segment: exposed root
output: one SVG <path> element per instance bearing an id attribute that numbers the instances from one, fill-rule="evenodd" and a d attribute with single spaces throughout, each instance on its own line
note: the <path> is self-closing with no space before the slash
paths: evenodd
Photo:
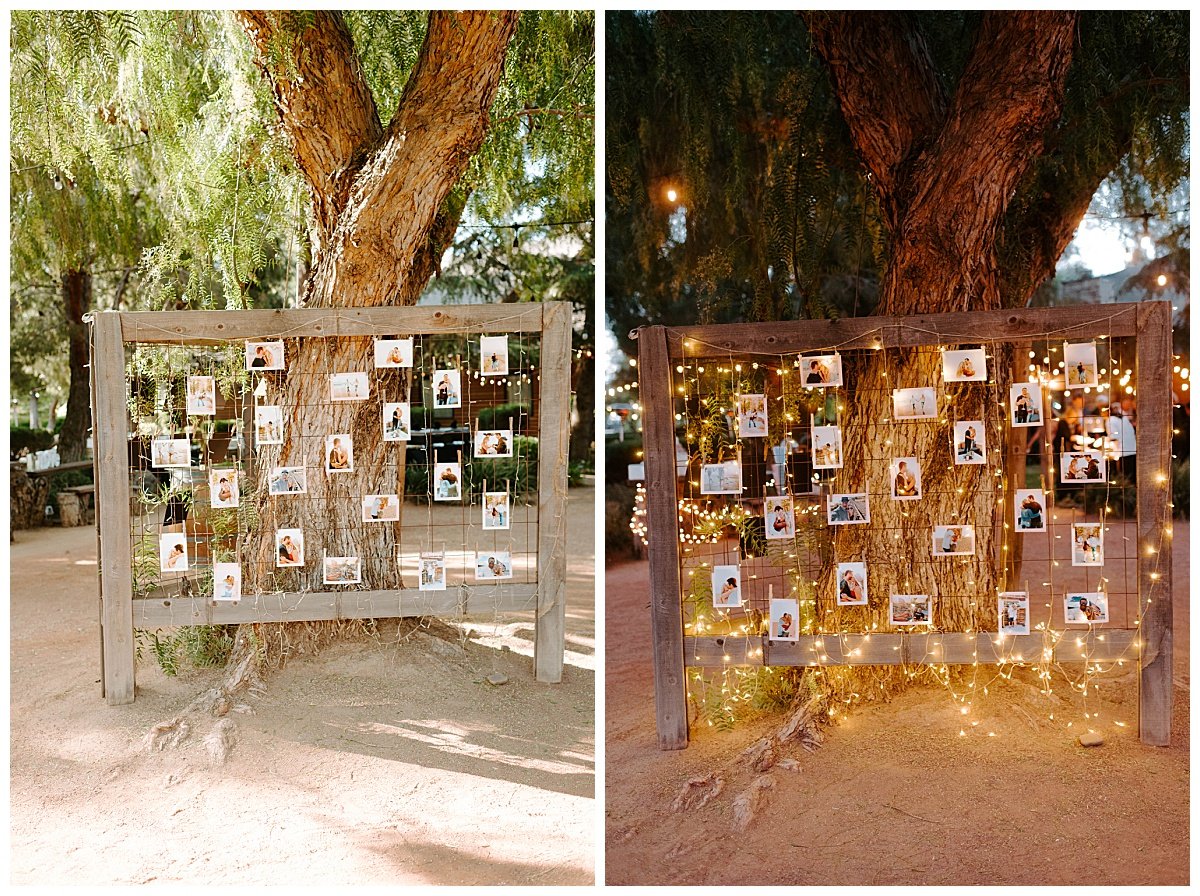
<path id="1" fill-rule="evenodd" d="M 204 745 L 214 763 L 218 765 L 224 764 L 234 744 L 234 734 L 235 726 L 231 720 L 224 718 L 219 720 L 204 740 Z"/>
<path id="2" fill-rule="evenodd" d="M 703 778 L 694 778 L 687 781 L 683 786 L 672 804 L 672 808 L 674 812 L 688 811 L 701 808 L 723 791 L 726 780 L 715 772 Z"/>
<path id="3" fill-rule="evenodd" d="M 748 789 L 738 796 L 733 803 L 733 820 L 735 829 L 740 832 L 745 831 L 755 819 L 757 813 L 765 804 L 767 800 L 767 792 L 775 787 L 775 780 L 772 776 L 763 774 L 757 777 L 751 784 Z"/>
<path id="4" fill-rule="evenodd" d="M 188 739 L 191 732 L 191 725 L 181 716 L 165 722 L 159 723 L 152 727 L 146 736 L 144 742 L 149 752 L 160 752 L 168 748 L 175 748 Z"/>

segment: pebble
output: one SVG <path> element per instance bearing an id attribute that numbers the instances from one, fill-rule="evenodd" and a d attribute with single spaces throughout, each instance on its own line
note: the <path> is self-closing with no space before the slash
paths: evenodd
<path id="1" fill-rule="evenodd" d="M 1079 736 L 1079 742 L 1082 746 L 1091 747 L 1100 746 L 1104 744 L 1104 738 L 1102 734 L 1095 732 L 1087 732 Z"/>
<path id="2" fill-rule="evenodd" d="M 487 680 L 490 684 L 498 686 L 507 683 L 508 679 L 508 676 L 499 672 L 493 672 L 487 676 Z"/>

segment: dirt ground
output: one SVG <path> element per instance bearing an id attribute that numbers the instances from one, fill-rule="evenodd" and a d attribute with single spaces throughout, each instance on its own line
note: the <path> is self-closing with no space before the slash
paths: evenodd
<path id="1" fill-rule="evenodd" d="M 1176 522 L 1173 559 L 1175 693 L 1171 747 L 1144 747 L 1137 741 L 1137 688 L 1134 670 L 1109 670 L 1085 702 L 1056 675 L 1053 696 L 1040 696 L 1028 671 L 990 685 L 987 696 L 976 700 L 966 737 L 959 707 L 940 686 L 916 686 L 887 703 L 863 705 L 827 729 L 825 745 L 812 753 L 790 747 L 798 769 L 771 768 L 774 786 L 748 829 L 738 834 L 732 823 L 734 802 L 756 777 L 737 757 L 742 750 L 780 726 L 782 716 L 760 717 L 726 732 L 693 724 L 687 750 L 660 752 L 656 738 L 646 563 L 615 564 L 606 571 L 605 640 L 606 881 L 610 884 L 974 885 L 1183 885 L 1189 883 L 1189 596 L 1188 525 Z M 686 781 L 716 771 L 725 774 L 725 791 L 700 809 L 674 814 L 670 805 Z M 1081 748 L 1075 737 L 1098 708 L 1106 743 L 1099 748 Z"/>
<path id="2" fill-rule="evenodd" d="M 93 528 L 22 530 L 11 547 L 11 882 L 16 884 L 184 882 L 210 884 L 592 884 L 595 875 L 594 778 L 595 614 L 594 489 L 570 490 L 566 664 L 561 685 L 538 684 L 532 677 L 532 614 L 465 622 L 479 636 L 465 647 L 422 630 L 398 638 L 398 624 L 384 625 L 377 638 L 338 644 L 317 656 L 297 658 L 269 679 L 265 696 L 251 701 L 254 713 L 234 715 L 235 744 L 223 766 L 210 759 L 200 727 L 176 749 L 150 754 L 142 743 L 149 727 L 172 716 L 220 676 L 195 670 L 169 679 L 147 657 L 138 664 L 136 702 L 109 708 L 100 697 L 96 538 Z M 508 683 L 495 687 L 485 680 L 493 670 L 507 674 Z"/>

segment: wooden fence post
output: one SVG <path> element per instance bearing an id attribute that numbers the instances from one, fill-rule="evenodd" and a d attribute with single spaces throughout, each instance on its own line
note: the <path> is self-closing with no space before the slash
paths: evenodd
<path id="1" fill-rule="evenodd" d="M 1172 381 L 1171 304 L 1162 300 L 1139 305 L 1136 350 L 1137 384 L 1137 543 L 1138 549 L 1137 570 L 1140 613 L 1139 708 L 1139 732 L 1142 743 L 1166 747 L 1170 742 L 1173 690 L 1173 641 L 1172 634 L 1171 539 L 1168 534 L 1172 524 L 1170 459 L 1172 420 Z"/>
<path id="2" fill-rule="evenodd" d="M 109 705 L 128 704 L 135 699 L 130 505 L 129 452 L 125 384 L 125 358 L 119 311 L 101 311 L 94 318 L 92 369 L 95 398 L 93 420 L 93 440 L 96 476 L 96 512 L 100 533 L 100 574 L 102 581 L 102 634 L 104 695 Z M 97 370 L 105 372 L 104 377 L 97 377 Z"/>
<path id="3" fill-rule="evenodd" d="M 678 549 L 678 512 L 676 482 L 675 420 L 670 358 L 665 327 L 641 327 L 638 333 L 639 390 L 643 407 L 643 441 L 645 470 L 651 612 L 657 729 L 660 749 L 684 749 L 688 743 L 688 715 L 683 644 L 683 624 Z"/>
<path id="4" fill-rule="evenodd" d="M 541 364 L 540 386 L 538 478 L 538 602 L 535 636 L 535 676 L 538 681 L 556 683 L 562 680 L 565 635 L 566 517 L 571 368 L 570 364 L 571 342 L 570 305 L 561 301 L 542 305 Z"/>

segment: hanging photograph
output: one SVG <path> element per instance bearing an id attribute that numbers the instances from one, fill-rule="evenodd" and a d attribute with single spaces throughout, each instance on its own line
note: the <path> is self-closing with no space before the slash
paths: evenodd
<path id="1" fill-rule="evenodd" d="M 407 441 L 411 439 L 411 411 L 409 402 L 387 402 L 382 405 L 383 440 L 388 442 Z"/>
<path id="2" fill-rule="evenodd" d="M 793 504 L 791 497 L 768 497 L 764 503 L 765 509 L 766 539 L 790 539 L 795 537 L 795 525 Z"/>
<path id="3" fill-rule="evenodd" d="M 277 558 L 276 567 L 298 567 L 304 565 L 304 541 L 303 532 L 300 528 L 276 529 L 275 541 Z"/>
<path id="4" fill-rule="evenodd" d="M 480 430 L 475 432 L 474 439 L 474 457 L 479 458 L 513 457 L 513 440 L 511 428 L 504 430 Z"/>
<path id="5" fill-rule="evenodd" d="M 829 525 L 862 524 L 869 523 L 870 518 L 868 497 L 866 493 L 852 493 L 850 494 L 832 494 L 829 498 L 827 508 L 827 520 Z"/>
<path id="6" fill-rule="evenodd" d="M 898 500 L 916 500 L 922 497 L 921 468 L 919 460 L 915 457 L 894 458 L 889 468 L 889 477 L 891 484 L 892 498 Z"/>
<path id="7" fill-rule="evenodd" d="M 823 388 L 839 386 L 843 385 L 842 365 L 840 355 L 836 354 L 799 357 L 799 369 L 801 373 L 803 386 L 807 388 Z"/>
<path id="8" fill-rule="evenodd" d="M 1106 463 L 1103 451 L 1092 449 L 1064 452 L 1060 456 L 1060 482 L 1103 483 L 1106 479 Z"/>
<path id="9" fill-rule="evenodd" d="M 151 463 L 154 468 L 186 467 L 190 466 L 191 447 L 189 439 L 160 439 L 151 441 Z"/>
<path id="10" fill-rule="evenodd" d="M 978 420 L 956 421 L 953 428 L 953 447 L 954 464 L 959 465 L 972 464 L 976 465 L 985 463 L 986 445 L 985 429 L 982 421 Z"/>
<path id="11" fill-rule="evenodd" d="M 225 468 L 215 468 L 209 471 L 209 483 L 210 503 L 213 508 L 225 509 L 239 507 L 239 489 L 237 471 L 231 467 Z"/>
<path id="12" fill-rule="evenodd" d="M 513 579 L 512 562 L 510 552 L 476 552 L 475 575 L 476 580 Z"/>
<path id="13" fill-rule="evenodd" d="M 285 370 L 284 357 L 284 345 L 283 340 L 278 341 L 252 341 L 246 343 L 245 352 L 246 370 Z"/>
<path id="14" fill-rule="evenodd" d="M 273 467 L 268 482 L 270 495 L 307 494 L 306 468 L 302 467 Z"/>
<path id="15" fill-rule="evenodd" d="M 283 426 L 282 407 L 275 405 L 258 406 L 255 410 L 255 428 L 256 440 L 259 445 L 283 444 Z"/>
<path id="16" fill-rule="evenodd" d="M 1072 554 L 1071 565 L 1078 567 L 1103 567 L 1104 560 L 1103 526 L 1098 523 L 1072 523 L 1071 527 L 1072 531 Z"/>
<path id="17" fill-rule="evenodd" d="M 740 394 L 737 398 L 738 434 L 744 438 L 767 437 L 767 407 L 765 394 Z"/>
<path id="18" fill-rule="evenodd" d="M 213 568 L 213 600 L 219 602 L 238 602 L 241 598 L 241 569 L 239 563 L 221 562 L 215 562 Z"/>
<path id="19" fill-rule="evenodd" d="M 814 469 L 840 469 L 843 465 L 842 438 L 839 426 L 812 426 L 812 465 Z"/>
<path id="20" fill-rule="evenodd" d="M 482 528 L 486 530 L 505 530 L 510 528 L 509 503 L 509 492 L 484 492 L 484 501 L 482 509 Z"/>
<path id="21" fill-rule="evenodd" d="M 973 349 L 946 351 L 942 353 L 943 376 L 944 382 L 984 382 L 987 378 L 985 349 Z"/>
<path id="22" fill-rule="evenodd" d="M 324 556 L 323 561 L 323 584 L 332 585 L 361 584 L 361 563 L 359 557 L 338 557 Z"/>
<path id="23" fill-rule="evenodd" d="M 999 596 L 998 607 L 999 631 L 1000 635 L 1026 635 L 1030 633 L 1029 617 L 1030 611 L 1028 594 L 1024 592 L 1002 592 Z"/>
<path id="24" fill-rule="evenodd" d="M 936 419 L 938 415 L 936 389 L 932 387 L 921 387 L 919 388 L 899 389 L 893 390 L 893 416 L 896 421 L 915 421 Z"/>
<path id="25" fill-rule="evenodd" d="M 369 378 L 367 373 L 362 372 L 330 374 L 330 400 L 335 401 L 359 401 L 369 399 L 370 391 Z"/>
<path id="26" fill-rule="evenodd" d="M 1098 376 L 1097 351 L 1095 343 L 1083 343 L 1071 344 L 1064 344 L 1064 366 L 1066 377 L 1065 389 L 1070 390 L 1076 388 L 1097 387 L 1099 383 Z"/>
<path id="27" fill-rule="evenodd" d="M 701 494 L 733 494 L 740 495 L 742 490 L 741 464 L 736 459 L 720 463 L 702 465 L 700 488 Z"/>
<path id="28" fill-rule="evenodd" d="M 1026 382 L 1013 384 L 1010 388 L 1010 421 L 1012 427 L 1032 427 L 1041 426 L 1043 421 L 1043 398 L 1041 386 L 1035 383 Z"/>
<path id="29" fill-rule="evenodd" d="M 445 554 L 441 552 L 422 552 L 419 556 L 418 577 L 419 591 L 446 591 L 446 569 Z"/>
<path id="30" fill-rule="evenodd" d="M 361 499 L 361 522 L 398 522 L 400 517 L 400 503 L 399 496 L 395 494 L 388 495 L 367 495 Z"/>
<path id="31" fill-rule="evenodd" d="M 352 472 L 354 467 L 353 448 L 353 440 L 349 434 L 342 433 L 327 436 L 325 440 L 325 449 L 326 473 Z"/>
<path id="32" fill-rule="evenodd" d="M 712 579 L 712 604 L 715 609 L 728 609 L 742 606 L 740 586 L 740 569 L 738 565 L 714 565 Z"/>
<path id="33" fill-rule="evenodd" d="M 1065 622 L 1069 624 L 1092 624 L 1109 622 L 1107 596 L 1100 592 L 1087 592 L 1085 593 L 1068 593 L 1064 599 L 1064 606 Z"/>
<path id="34" fill-rule="evenodd" d="M 216 412 L 216 393 L 215 378 L 211 376 L 188 376 L 186 386 L 186 393 L 187 415 L 194 415 L 213 416 Z"/>
<path id="35" fill-rule="evenodd" d="M 973 525 L 950 525 L 948 526 L 934 526 L 932 540 L 934 556 L 960 556 L 975 555 L 975 535 Z"/>
<path id="36" fill-rule="evenodd" d="M 433 399 L 435 408 L 461 408 L 461 391 L 460 374 L 457 369 L 439 369 L 434 371 L 433 381 Z"/>
<path id="37" fill-rule="evenodd" d="M 382 339 L 376 338 L 374 342 L 374 368 L 411 368 L 413 364 L 413 338 L 389 339 Z"/>
<path id="38" fill-rule="evenodd" d="M 189 569 L 189 565 L 186 535 L 181 533 L 163 533 L 159 535 L 160 545 L 160 571 L 165 572 L 174 572 L 185 571 Z"/>
<path id="39" fill-rule="evenodd" d="M 929 595 L 904 595 L 892 594 L 889 600 L 889 621 L 894 626 L 913 626 L 931 624 L 932 620 L 932 602 Z"/>
<path id="40" fill-rule="evenodd" d="M 435 463 L 433 477 L 434 501 L 461 501 L 461 482 L 462 476 L 461 465 L 457 463 Z"/>
<path id="41" fill-rule="evenodd" d="M 770 598 L 770 606 L 769 639 L 783 641 L 798 641 L 799 617 L 798 601 L 794 599 L 778 598 Z"/>
<path id="42" fill-rule="evenodd" d="M 868 604 L 866 562 L 847 562 L 837 564 L 837 596 L 836 603 L 841 606 L 864 606 Z"/>
<path id="43" fill-rule="evenodd" d="M 480 347 L 481 364 L 480 373 L 484 376 L 494 376 L 507 375 L 509 371 L 508 340 L 507 334 L 498 336 L 481 336 Z"/>
<path id="44" fill-rule="evenodd" d="M 1015 524 L 1016 532 L 1046 532 L 1046 501 L 1045 492 L 1040 489 L 1017 489 L 1014 494 Z"/>

